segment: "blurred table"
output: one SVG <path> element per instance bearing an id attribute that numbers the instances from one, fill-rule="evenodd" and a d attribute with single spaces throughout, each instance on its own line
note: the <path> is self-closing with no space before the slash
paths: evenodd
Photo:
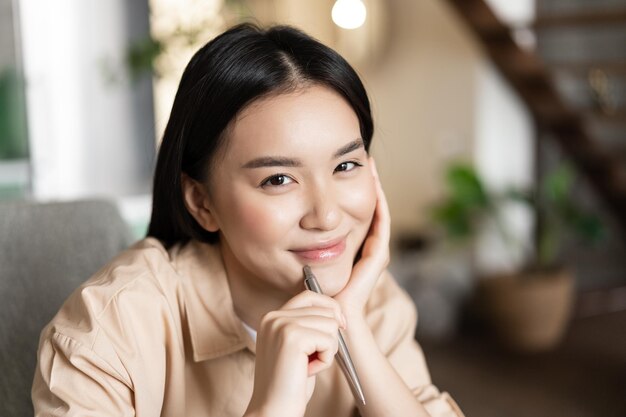
<path id="1" fill-rule="evenodd" d="M 463 330 L 459 336 L 450 342 L 433 344 L 420 339 L 434 382 L 441 390 L 449 391 L 468 417 L 626 417 L 626 311 L 573 320 L 563 343 L 553 351 L 536 354 L 518 354 L 508 351 L 493 340 L 486 332 Z"/>

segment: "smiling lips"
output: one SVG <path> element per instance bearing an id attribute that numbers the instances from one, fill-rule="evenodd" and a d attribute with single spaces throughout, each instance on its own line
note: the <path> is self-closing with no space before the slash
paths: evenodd
<path id="1" fill-rule="evenodd" d="M 346 245 L 346 237 L 340 238 L 320 245 L 307 248 L 290 250 L 291 252 L 308 261 L 318 261 L 322 262 L 334 259 L 340 256 L 344 252 Z"/>

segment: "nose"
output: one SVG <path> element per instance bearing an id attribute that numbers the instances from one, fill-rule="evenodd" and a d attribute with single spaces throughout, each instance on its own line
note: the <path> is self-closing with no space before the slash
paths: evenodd
<path id="1" fill-rule="evenodd" d="M 339 226 L 341 219 L 341 213 L 335 193 L 329 189 L 321 189 L 321 187 L 317 187 L 313 190 L 311 190 L 306 200 L 306 207 L 305 212 L 300 221 L 300 225 L 303 229 L 327 231 L 333 230 Z"/>

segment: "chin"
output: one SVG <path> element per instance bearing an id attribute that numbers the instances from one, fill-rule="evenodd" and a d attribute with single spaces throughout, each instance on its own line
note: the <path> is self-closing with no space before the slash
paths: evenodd
<path id="1" fill-rule="evenodd" d="M 343 263 L 331 265 L 312 265 L 311 267 L 319 282 L 325 295 L 333 297 L 344 289 L 349 281 L 352 270 L 352 263 L 342 262 Z"/>

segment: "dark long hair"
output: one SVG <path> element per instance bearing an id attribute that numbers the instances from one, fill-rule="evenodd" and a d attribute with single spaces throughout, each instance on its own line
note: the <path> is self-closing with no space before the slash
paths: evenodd
<path id="1" fill-rule="evenodd" d="M 344 97 L 357 115 L 364 144 L 368 151 L 373 133 L 373 124 L 368 97 L 363 85 L 353 68 L 336 52 L 295 28 L 284 26 L 271 27 L 265 30 L 251 24 L 242 24 L 231 28 L 208 43 L 195 53 L 183 73 L 159 151 L 154 179 L 152 214 L 147 235 L 159 239 L 166 247 L 192 239 L 213 243 L 218 239 L 217 233 L 207 231 L 200 226 L 186 209 L 183 196 L 181 174 L 185 173 L 197 181 L 204 182 L 210 174 L 210 165 L 216 152 L 227 137 L 225 130 L 238 113 L 253 101 L 265 96 L 291 91 L 314 84 L 323 85 L 332 89 Z"/>

